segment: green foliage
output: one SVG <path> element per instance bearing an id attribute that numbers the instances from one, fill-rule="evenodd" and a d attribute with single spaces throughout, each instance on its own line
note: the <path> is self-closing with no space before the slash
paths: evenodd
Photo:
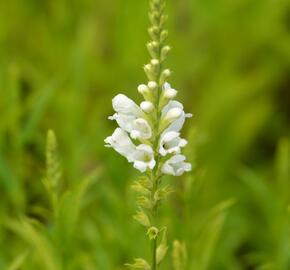
<path id="1" fill-rule="evenodd" d="M 104 0 L 8 1 L 0 1 L 0 205 L 0 269 L 19 269 L 28 270 L 57 268 L 77 270 L 121 270 L 126 262 L 135 257 L 149 257 L 148 242 L 144 242 L 144 228 L 135 224 L 131 217 L 135 207 L 135 196 L 130 188 L 137 173 L 128 167 L 125 160 L 103 147 L 103 138 L 114 129 L 106 119 L 111 113 L 111 97 L 122 90 L 128 95 L 137 97 L 135 86 L 145 78 L 140 65 L 148 58 L 144 45 L 147 40 L 147 0 L 115 0 L 113 5 Z M 286 270 L 290 269 L 289 240 L 289 89 L 290 52 L 289 45 L 289 0 L 189 1 L 168 1 L 167 8 L 170 18 L 167 25 L 170 30 L 169 41 L 173 50 L 167 65 L 174 71 L 171 81 L 185 103 L 186 111 L 192 112 L 194 116 L 183 135 L 189 139 L 187 154 L 195 169 L 193 173 L 180 179 L 164 179 L 165 185 L 170 183 L 176 192 L 171 193 L 159 214 L 161 224 L 167 224 L 168 254 L 174 251 L 173 239 L 177 239 L 186 246 L 187 259 L 183 270 L 193 270 L 193 264 L 201 264 L 209 270 L 232 269 L 269 269 Z M 53 129 L 57 135 L 62 176 L 59 181 L 58 213 L 54 215 L 47 190 L 40 180 L 46 179 L 45 138 L 48 129 Z M 236 198 L 233 207 L 212 211 L 214 207 L 228 198 Z M 171 260 L 164 260 L 159 269 L 178 269 Z"/>

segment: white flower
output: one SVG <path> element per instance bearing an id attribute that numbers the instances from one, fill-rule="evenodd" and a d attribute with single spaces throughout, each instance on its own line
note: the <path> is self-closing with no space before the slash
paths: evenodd
<path id="1" fill-rule="evenodd" d="M 191 171 L 192 167 L 190 163 L 185 162 L 186 159 L 184 155 L 175 155 L 165 162 L 163 166 L 162 167 L 162 173 L 169 175 L 178 176 L 182 175 L 185 172 Z"/>
<path id="2" fill-rule="evenodd" d="M 104 140 L 106 144 L 105 146 L 114 148 L 115 150 L 123 156 L 126 157 L 129 162 L 132 162 L 132 155 L 135 151 L 136 150 L 136 146 L 134 145 L 126 132 L 120 128 L 117 128 L 113 133 L 112 135 L 108 137 Z"/>
<path id="3" fill-rule="evenodd" d="M 154 153 L 152 149 L 149 145 L 143 144 L 141 144 L 137 146 L 135 151 L 132 155 L 132 157 L 134 164 L 134 168 L 138 169 L 141 172 L 145 172 L 149 167 L 149 169 L 153 169 L 154 168 L 156 163 L 154 159 Z"/>
<path id="4" fill-rule="evenodd" d="M 150 113 L 154 110 L 154 106 L 152 102 L 148 101 L 143 101 L 142 103 L 141 101 L 140 108 L 146 113 Z"/>
<path id="5" fill-rule="evenodd" d="M 113 98 L 112 102 L 113 108 L 117 113 L 122 114 L 128 115 L 132 115 L 136 116 L 136 118 L 140 117 L 142 114 L 142 112 L 138 105 L 132 100 L 126 96 L 122 94 L 119 94 Z"/>
<path id="6" fill-rule="evenodd" d="M 113 107 L 116 112 L 114 115 L 109 117 L 110 120 L 116 120 L 118 124 L 121 128 L 129 133 L 133 139 L 149 139 L 152 135 L 152 131 L 150 126 L 146 120 L 142 118 L 143 114 L 141 109 L 135 102 L 124 95 L 120 94 L 115 96 L 112 101 Z"/>
<path id="7" fill-rule="evenodd" d="M 146 120 L 142 118 L 137 118 L 139 119 L 134 120 L 132 125 L 132 129 L 130 132 L 131 137 L 134 139 L 147 139 L 151 138 L 152 134 L 152 131 L 150 126 Z"/>
<path id="8" fill-rule="evenodd" d="M 169 123 L 171 123 L 176 120 L 181 116 L 182 116 L 183 112 L 182 108 L 174 107 L 168 110 L 168 111 L 164 116 L 164 120 Z"/>
<path id="9" fill-rule="evenodd" d="M 162 112 L 162 118 L 168 117 L 168 113 L 172 114 L 171 115 L 171 116 L 176 117 L 178 113 L 180 113 L 179 117 L 170 124 L 166 131 L 174 131 L 179 132 L 183 126 L 184 123 L 186 118 L 188 118 L 192 117 L 192 114 L 186 113 L 185 113 L 183 109 L 183 105 L 179 102 L 174 100 L 169 102 L 168 103 L 163 109 Z"/>
<path id="10" fill-rule="evenodd" d="M 116 120 L 116 121 L 120 127 L 124 130 L 128 132 L 131 132 L 133 128 L 133 123 L 135 119 L 136 121 L 136 116 L 132 115 L 129 115 L 116 113 L 114 115 L 109 117 L 110 120 Z"/>
<path id="11" fill-rule="evenodd" d="M 177 90 L 176 90 L 172 88 L 171 88 L 170 84 L 166 82 L 165 84 L 164 82 L 163 89 L 163 94 L 164 98 L 169 99 L 173 99 L 177 94 Z"/>
<path id="12" fill-rule="evenodd" d="M 163 156 L 165 156 L 167 154 L 179 154 L 180 152 L 180 148 L 185 146 L 187 143 L 188 142 L 184 139 L 180 138 L 180 133 L 178 132 L 173 131 L 169 131 L 164 133 L 161 135 L 159 150 L 159 153 Z"/>

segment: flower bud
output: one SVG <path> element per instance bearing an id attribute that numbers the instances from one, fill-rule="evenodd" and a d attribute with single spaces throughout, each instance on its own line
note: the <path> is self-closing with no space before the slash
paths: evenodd
<path id="1" fill-rule="evenodd" d="M 155 77 L 158 75 L 160 67 L 160 63 L 158 59 L 152 59 L 150 62 L 150 63 L 152 67 L 152 75 L 153 73 Z"/>
<path id="2" fill-rule="evenodd" d="M 168 31 L 167 30 L 163 30 L 160 35 L 160 39 L 161 43 L 165 42 L 168 36 Z"/>
<path id="3" fill-rule="evenodd" d="M 141 210 L 139 212 L 138 210 L 135 216 L 134 214 L 133 218 L 136 220 L 142 225 L 146 227 L 149 227 L 150 225 L 150 221 L 147 215 Z"/>
<path id="4" fill-rule="evenodd" d="M 167 60 L 165 59 L 167 58 L 169 53 L 171 49 L 170 46 L 164 46 L 161 51 L 161 61 Z"/>
<path id="5" fill-rule="evenodd" d="M 162 84 L 162 86 L 165 82 L 165 80 L 166 82 L 168 78 L 171 74 L 171 71 L 168 69 L 166 69 L 162 71 L 160 78 L 160 84 Z"/>
<path id="6" fill-rule="evenodd" d="M 158 86 L 158 84 L 154 81 L 149 81 L 148 84 L 149 89 L 154 90 L 156 90 Z"/>
<path id="7" fill-rule="evenodd" d="M 158 37 L 159 32 L 159 28 L 156 26 L 152 26 L 154 27 L 149 28 L 148 32 L 149 32 L 150 37 L 154 40 L 156 40 Z"/>
<path id="8" fill-rule="evenodd" d="M 144 94 L 148 92 L 149 90 L 147 85 L 143 84 L 142 84 L 138 86 L 138 92 L 143 95 Z"/>
<path id="9" fill-rule="evenodd" d="M 149 42 L 147 45 L 148 52 L 149 52 L 152 58 L 157 58 L 158 56 L 158 43 L 155 41 L 151 41 L 153 42 Z"/>
<path id="10" fill-rule="evenodd" d="M 171 88 L 169 89 L 164 90 L 164 98 L 168 99 L 172 99 L 175 98 L 176 94 L 177 96 L 177 90 Z"/>
<path id="11" fill-rule="evenodd" d="M 159 65 L 159 60 L 157 59 L 152 59 L 151 62 L 152 65 L 155 66 Z"/>
<path id="12" fill-rule="evenodd" d="M 138 91 L 144 98 L 144 99 L 148 100 L 152 100 L 153 96 L 147 85 L 143 84 L 142 84 L 138 86 Z"/>
<path id="13" fill-rule="evenodd" d="M 150 240 L 155 240 L 158 235 L 159 231 L 157 228 L 152 226 L 153 227 L 151 227 L 147 230 L 147 234 Z"/>
<path id="14" fill-rule="evenodd" d="M 155 76 L 155 68 L 151 65 L 153 64 L 147 64 L 144 66 L 144 70 L 149 80 L 153 80 Z"/>
<path id="15" fill-rule="evenodd" d="M 180 108 L 177 107 L 170 109 L 166 114 L 164 118 L 165 121 L 171 123 L 177 119 L 182 115 L 183 110 Z"/>
<path id="16" fill-rule="evenodd" d="M 140 105 L 141 109 L 146 113 L 150 113 L 154 110 L 154 106 L 152 102 L 147 101 L 143 101 Z"/>
<path id="17" fill-rule="evenodd" d="M 177 94 L 177 91 L 171 87 L 171 85 L 167 82 L 165 82 L 162 88 L 163 88 L 162 92 L 161 99 L 160 103 L 162 107 L 166 105 L 170 100 L 174 99 Z"/>

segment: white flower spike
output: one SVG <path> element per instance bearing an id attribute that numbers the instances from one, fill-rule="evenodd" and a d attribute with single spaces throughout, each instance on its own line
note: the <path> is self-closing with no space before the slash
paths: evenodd
<path id="1" fill-rule="evenodd" d="M 115 114 L 108 118 L 116 121 L 119 126 L 110 137 L 105 139 L 106 146 L 111 147 L 123 156 L 127 158 L 128 162 L 133 164 L 133 167 L 143 174 L 141 178 L 135 185 L 140 196 L 137 197 L 138 210 L 135 219 L 151 233 L 154 228 L 155 235 L 148 234 L 149 240 L 154 241 L 151 264 L 140 258 L 132 264 L 125 264 L 130 268 L 159 270 L 159 265 L 167 252 L 166 235 L 166 228 L 159 227 L 157 220 L 158 207 L 167 197 L 171 189 L 160 185 L 163 175 L 181 176 L 184 172 L 190 172 L 192 168 L 190 163 L 186 162 L 186 157 L 181 154 L 182 148 L 187 145 L 187 141 L 181 137 L 180 132 L 186 119 L 193 115 L 185 113 L 183 105 L 175 99 L 178 93 L 167 81 L 172 72 L 163 65 L 171 49 L 166 43 L 168 32 L 164 27 L 167 17 L 164 13 L 165 0 L 150 0 L 150 19 L 151 25 L 148 32 L 151 38 L 147 46 L 151 59 L 148 64 L 144 65 L 144 70 L 147 76 L 148 81 L 138 86 L 138 91 L 144 98 L 138 105 L 132 100 L 123 94 L 119 94 L 113 98 L 112 103 Z"/>

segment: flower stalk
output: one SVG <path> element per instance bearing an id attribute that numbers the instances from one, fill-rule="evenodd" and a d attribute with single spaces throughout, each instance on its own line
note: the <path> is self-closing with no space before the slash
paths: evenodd
<path id="1" fill-rule="evenodd" d="M 170 51 L 170 47 L 166 43 L 168 32 L 165 28 L 167 18 L 165 14 L 165 0 L 150 0 L 150 8 L 149 12 L 150 26 L 148 31 L 151 39 L 146 46 L 152 59 L 143 67 L 149 83 L 138 85 L 138 91 L 144 99 L 139 106 L 132 100 L 122 94 L 117 95 L 112 102 L 115 114 L 108 119 L 116 121 L 119 126 L 112 135 L 105 139 L 106 146 L 114 148 L 117 152 L 126 158 L 143 175 L 132 186 L 138 195 L 137 200 L 138 210 L 134 218 L 147 229 L 147 235 L 152 245 L 152 257 L 150 263 L 141 258 L 135 259 L 134 263 L 125 265 L 132 269 L 156 270 L 164 258 L 167 252 L 166 233 L 166 227 L 160 227 L 158 223 L 158 209 L 160 205 L 171 192 L 170 186 L 162 186 L 161 180 L 163 175 L 179 176 L 186 172 L 191 170 L 191 164 L 186 162 L 185 156 L 181 154 L 181 150 L 188 142 L 180 137 L 180 131 L 186 119 L 192 115 L 184 112 L 182 104 L 174 99 L 178 92 L 167 82 L 171 72 L 164 64 Z"/>

